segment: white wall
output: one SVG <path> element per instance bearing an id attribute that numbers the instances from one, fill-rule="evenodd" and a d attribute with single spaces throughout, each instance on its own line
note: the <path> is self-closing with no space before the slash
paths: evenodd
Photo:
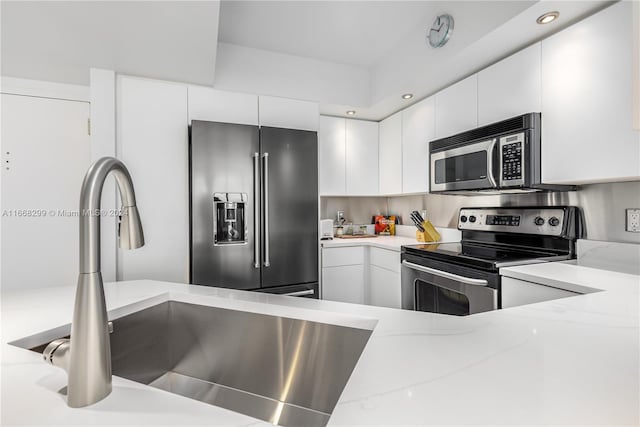
<path id="1" fill-rule="evenodd" d="M 351 105 L 356 106 L 370 104 L 370 75 L 366 68 L 334 63 L 224 43 L 219 43 L 218 47 L 216 67 L 215 88 L 220 89 L 316 101 L 322 103 Z"/>
<path id="2" fill-rule="evenodd" d="M 116 93 L 115 72 L 110 70 L 90 69 L 91 133 L 91 161 L 93 162 L 105 156 L 117 157 L 116 148 Z M 115 281 L 117 268 L 116 261 L 117 249 L 116 226 L 116 217 L 101 217 L 101 261 L 102 275 L 105 282 Z M 116 186 L 114 178 L 110 175 L 105 183 L 102 196 L 101 207 L 108 210 L 116 208 Z"/>

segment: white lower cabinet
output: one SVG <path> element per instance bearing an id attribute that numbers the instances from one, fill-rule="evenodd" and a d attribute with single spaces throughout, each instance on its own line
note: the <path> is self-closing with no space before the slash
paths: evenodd
<path id="1" fill-rule="evenodd" d="M 322 299 L 334 301 L 373 305 L 382 307 L 401 308 L 400 295 L 400 253 L 396 251 L 358 246 L 345 248 L 322 248 Z"/>
<path id="2" fill-rule="evenodd" d="M 579 293 L 574 292 L 540 284 L 513 278 L 503 276 L 501 282 L 502 308 L 506 308 L 546 301 L 579 295 Z"/>
<path id="3" fill-rule="evenodd" d="M 328 267 L 323 267 L 322 274 L 322 299 L 326 300 L 353 303 L 360 304 L 364 304 L 364 265 L 348 265 L 350 266 Z"/>
<path id="4" fill-rule="evenodd" d="M 401 308 L 400 274 L 374 265 L 369 265 L 369 286 L 368 304 L 376 306 L 395 308 Z"/>
<path id="5" fill-rule="evenodd" d="M 364 282 L 365 248 L 357 246 L 356 247 L 336 248 L 322 248 L 322 275 L 321 279 L 322 293 L 322 299 L 334 301 L 364 304 Z"/>

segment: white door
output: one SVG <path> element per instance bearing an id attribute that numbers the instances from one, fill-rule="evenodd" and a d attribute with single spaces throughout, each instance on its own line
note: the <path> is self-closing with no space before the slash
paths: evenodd
<path id="1" fill-rule="evenodd" d="M 423 193 L 429 191 L 429 142 L 435 138 L 435 107 L 434 98 L 430 97 L 402 111 L 402 193 Z"/>
<path id="2" fill-rule="evenodd" d="M 145 237 L 145 246 L 135 250 L 119 250 L 118 274 L 120 280 L 152 279 L 188 283 L 189 258 L 188 143 L 187 88 L 177 84 L 127 77 L 120 77 L 117 84 L 118 156 L 128 168 L 132 177 Z"/>
<path id="3" fill-rule="evenodd" d="M 188 87 L 188 113 L 189 123 L 193 120 L 197 120 L 250 125 L 258 125 L 258 97 L 255 95 L 223 91 L 205 87 L 193 85 Z"/>
<path id="4" fill-rule="evenodd" d="M 632 110 L 633 100 L 632 67 L 632 31 L 631 2 L 620 2 L 542 41 L 542 179 L 544 183 L 573 183 L 578 184 L 598 182 L 636 180 L 640 177 L 640 131 L 633 130 Z"/>
<path id="5" fill-rule="evenodd" d="M 347 195 L 378 195 L 378 123 L 369 121 L 357 120 L 346 120 L 346 191 Z"/>
<path id="6" fill-rule="evenodd" d="M 320 116 L 318 136 L 319 168 L 319 191 L 320 195 L 344 195 L 346 192 L 346 169 L 345 158 L 346 138 L 345 119 L 325 116 Z"/>
<path id="7" fill-rule="evenodd" d="M 84 175 L 90 165 L 90 138 L 88 134 L 89 103 L 46 98 L 1 94 L 2 108 L 2 257 L 2 289 L 19 289 L 49 286 L 72 286 L 76 284 L 79 269 L 78 260 L 79 235 L 78 217 L 72 214 L 78 209 L 80 189 Z"/>
<path id="8" fill-rule="evenodd" d="M 379 193 L 382 195 L 401 194 L 402 190 L 402 112 L 398 112 L 379 123 Z"/>
<path id="9" fill-rule="evenodd" d="M 475 129 L 478 124 L 477 87 L 478 75 L 475 74 L 467 78 L 448 87 L 435 95 L 435 137 L 439 139 L 470 130 Z"/>
<path id="10" fill-rule="evenodd" d="M 478 125 L 482 126 L 523 114 L 541 111 L 541 44 L 537 43 L 483 70 L 478 73 Z"/>

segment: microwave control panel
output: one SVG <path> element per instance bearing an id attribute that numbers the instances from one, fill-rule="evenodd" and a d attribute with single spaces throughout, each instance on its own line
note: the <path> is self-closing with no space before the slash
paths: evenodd
<path id="1" fill-rule="evenodd" d="M 525 136 L 523 132 L 518 134 L 505 136 L 499 139 L 500 161 L 500 187 L 521 186 L 525 184 L 524 176 L 525 170 L 524 154 Z"/>

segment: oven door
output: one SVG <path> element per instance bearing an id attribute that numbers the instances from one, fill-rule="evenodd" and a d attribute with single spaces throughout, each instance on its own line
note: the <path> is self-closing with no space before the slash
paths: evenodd
<path id="1" fill-rule="evenodd" d="M 415 263 L 405 259 L 402 263 L 402 308 L 420 311 L 462 316 L 498 309 L 498 290 L 492 287 L 492 282 L 499 281 L 499 275 L 481 278 L 473 278 Z"/>
<path id="2" fill-rule="evenodd" d="M 496 149 L 497 139 L 494 139 L 473 143 L 459 147 L 436 152 L 430 154 L 430 192 L 460 190 L 496 189 L 498 185 L 495 178 L 494 165 L 498 166 Z"/>

